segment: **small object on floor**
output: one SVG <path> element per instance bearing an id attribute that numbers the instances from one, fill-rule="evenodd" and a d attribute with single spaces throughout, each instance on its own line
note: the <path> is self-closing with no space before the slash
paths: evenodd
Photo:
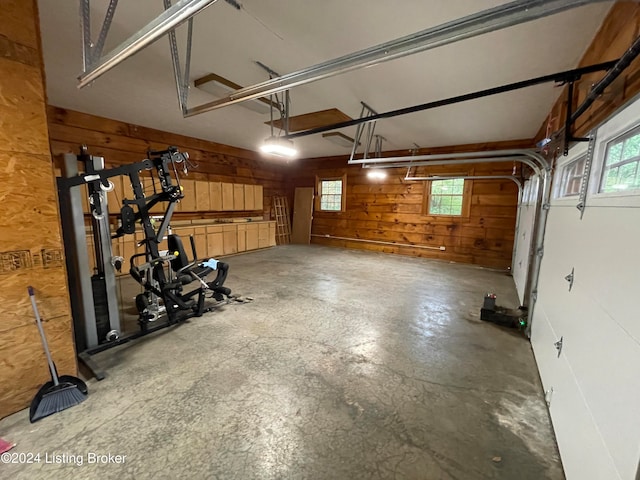
<path id="1" fill-rule="evenodd" d="M 4 453 L 12 449 L 15 445 L 16 444 L 12 443 L 0 438 L 0 454 Z"/>
<path id="2" fill-rule="evenodd" d="M 236 296 L 231 296 L 229 297 L 230 299 L 231 300 L 238 303 L 248 303 L 253 301 L 253 298 L 251 297 L 243 297 L 238 295 Z"/>
<path id="3" fill-rule="evenodd" d="M 502 461 L 502 458 L 499 456 L 494 456 L 492 459 L 493 462 L 498 463 Z"/>
<path id="4" fill-rule="evenodd" d="M 31 404 L 30 411 L 30 421 L 33 423 L 38 420 L 76 405 L 84 401 L 87 395 L 87 388 L 85 383 L 78 378 L 68 375 L 58 376 L 57 371 L 52 359 L 48 346 L 42 323 L 36 303 L 33 287 L 29 286 L 28 291 L 36 319 L 37 324 L 48 363 L 51 376 L 51 381 L 44 384 L 37 393 Z"/>
<path id="5" fill-rule="evenodd" d="M 484 297 L 483 306 L 481 309 L 480 319 L 484 321 L 495 323 L 502 326 L 513 328 L 524 329 L 526 326 L 527 311 L 523 307 L 513 310 L 502 307 L 496 305 L 496 295 L 488 292 Z"/>

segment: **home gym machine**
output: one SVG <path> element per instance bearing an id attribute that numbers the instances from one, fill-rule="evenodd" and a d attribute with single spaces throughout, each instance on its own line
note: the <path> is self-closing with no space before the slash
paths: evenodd
<path id="1" fill-rule="evenodd" d="M 198 261 L 194 241 L 191 237 L 192 260 L 188 259 L 181 237 L 170 232 L 170 221 L 177 204 L 184 197 L 178 174 L 178 165 L 187 174 L 189 163 L 189 156 L 172 146 L 163 151 L 148 151 L 148 158 L 134 164 L 105 169 L 103 157 L 91 156 L 84 145 L 79 155 L 65 154 L 63 176 L 57 179 L 75 337 L 79 358 L 100 381 L 105 376 L 91 355 L 198 316 L 232 299 L 231 291 L 223 286 L 228 272 L 228 264 L 212 259 Z M 144 246 L 144 252 L 135 254 L 128 260 L 129 273 L 144 289 L 134 298 L 138 313 L 139 331 L 128 335 L 121 334 L 115 272 L 125 266 L 125 259 L 112 253 L 112 239 L 135 233 L 137 224 L 141 224 L 144 238 L 137 246 Z M 109 179 L 118 176 L 129 178 L 134 199 L 122 199 L 117 228 L 113 234 L 109 221 L 108 192 L 115 188 Z M 90 276 L 89 261 L 80 186 L 87 185 L 96 264 L 95 272 Z M 153 189 L 153 193 L 145 192 L 140 173 L 150 170 Z M 149 211 L 159 203 L 166 204 L 166 211 L 158 223 Z M 168 249 L 164 252 L 158 246 L 166 237 Z M 206 279 L 214 271 L 218 272 L 212 282 Z"/>

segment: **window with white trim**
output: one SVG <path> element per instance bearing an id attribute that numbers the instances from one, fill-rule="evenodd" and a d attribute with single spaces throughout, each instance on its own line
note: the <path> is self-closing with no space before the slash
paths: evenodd
<path id="1" fill-rule="evenodd" d="M 620 192 L 632 190 L 640 190 L 640 126 L 633 130 L 613 140 L 607 144 L 604 163 L 599 191 L 601 193 Z"/>
<path id="2" fill-rule="evenodd" d="M 586 160 L 586 156 L 583 156 L 565 165 L 562 171 L 562 174 L 559 198 L 579 195 L 585 170 Z"/>
<path id="3" fill-rule="evenodd" d="M 338 178 L 318 178 L 317 184 L 318 192 L 318 201 L 316 207 L 317 210 L 329 212 L 340 212 L 345 210 L 345 193 L 346 175 Z"/>

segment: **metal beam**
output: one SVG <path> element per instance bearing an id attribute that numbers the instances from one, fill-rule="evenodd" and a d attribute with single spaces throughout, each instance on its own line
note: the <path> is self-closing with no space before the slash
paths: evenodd
<path id="1" fill-rule="evenodd" d="M 538 19 L 584 5 L 601 2 L 606 0 L 518 0 L 492 8 L 403 37 L 359 51 L 251 86 L 239 90 L 221 99 L 188 109 L 184 116 L 188 117 L 244 101 L 265 96 L 315 81 L 362 68 L 379 64 L 483 34 Z"/>
<path id="2" fill-rule="evenodd" d="M 593 103 L 604 91 L 640 54 L 640 35 L 634 41 L 627 50 L 605 76 L 592 88 L 583 102 L 571 115 L 569 125 L 573 124 L 582 114 L 586 112 Z"/>
<path id="3" fill-rule="evenodd" d="M 439 154 L 418 155 L 398 157 L 389 157 L 370 159 L 353 160 L 348 162 L 350 164 L 362 164 L 366 166 L 373 164 L 380 168 L 415 166 L 420 165 L 431 165 L 442 164 L 435 161 L 448 160 L 472 160 L 477 163 L 493 161 L 493 162 L 508 161 L 525 157 L 536 160 L 537 168 L 549 168 L 548 162 L 540 155 L 530 150 L 524 149 L 508 149 L 501 150 Z M 458 163 L 473 163 L 470 161 Z"/>
<path id="4" fill-rule="evenodd" d="M 556 73 L 474 92 L 431 102 L 403 108 L 352 120 L 310 129 L 289 135 L 287 138 L 291 139 L 353 126 L 417 112 L 464 102 L 546 83 L 554 82 L 563 83 L 572 79 L 577 80 L 583 75 L 590 73 L 612 69 L 618 61 L 611 61 L 580 68 Z"/>
<path id="5" fill-rule="evenodd" d="M 130 56 L 135 54 L 207 7 L 218 0 L 179 0 L 175 5 L 168 9 L 103 57 L 94 63 L 79 76 L 78 88 L 82 88 L 89 84 Z"/>

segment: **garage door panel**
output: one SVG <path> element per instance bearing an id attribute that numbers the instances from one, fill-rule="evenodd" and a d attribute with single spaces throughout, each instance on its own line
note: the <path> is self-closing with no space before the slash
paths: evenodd
<path id="1" fill-rule="evenodd" d="M 562 311 L 558 311 L 552 321 L 556 334 L 563 336 L 563 347 L 561 356 L 570 364 L 578 385 L 586 398 L 589 409 L 615 463 L 623 478 L 633 478 L 637 464 L 638 436 L 640 429 L 640 382 L 638 382 L 638 365 L 640 365 L 640 346 L 588 295 L 578 287 L 574 286 L 571 293 L 571 298 L 565 302 L 566 308 Z"/>
<path id="2" fill-rule="evenodd" d="M 538 304 L 536 308 L 535 321 L 532 325 L 532 333 L 531 342 L 547 399 L 550 403 L 550 413 L 552 418 L 562 460 L 568 480 L 584 480 L 619 479 L 617 472 L 595 423 L 566 358 L 562 354 L 559 358 L 554 343 L 558 336 L 548 318 L 543 304 Z"/>
<path id="3" fill-rule="evenodd" d="M 580 241 L 575 243 L 572 255 L 576 271 L 574 284 L 584 290 L 592 298 L 596 298 L 600 307 L 619 322 L 622 327 L 640 344 L 640 324 L 638 320 L 635 295 L 629 295 L 629 286 L 640 286 L 640 223 L 636 209 L 616 209 L 615 215 L 611 215 L 611 208 L 594 208 L 585 213 L 583 221 L 587 230 Z"/>

